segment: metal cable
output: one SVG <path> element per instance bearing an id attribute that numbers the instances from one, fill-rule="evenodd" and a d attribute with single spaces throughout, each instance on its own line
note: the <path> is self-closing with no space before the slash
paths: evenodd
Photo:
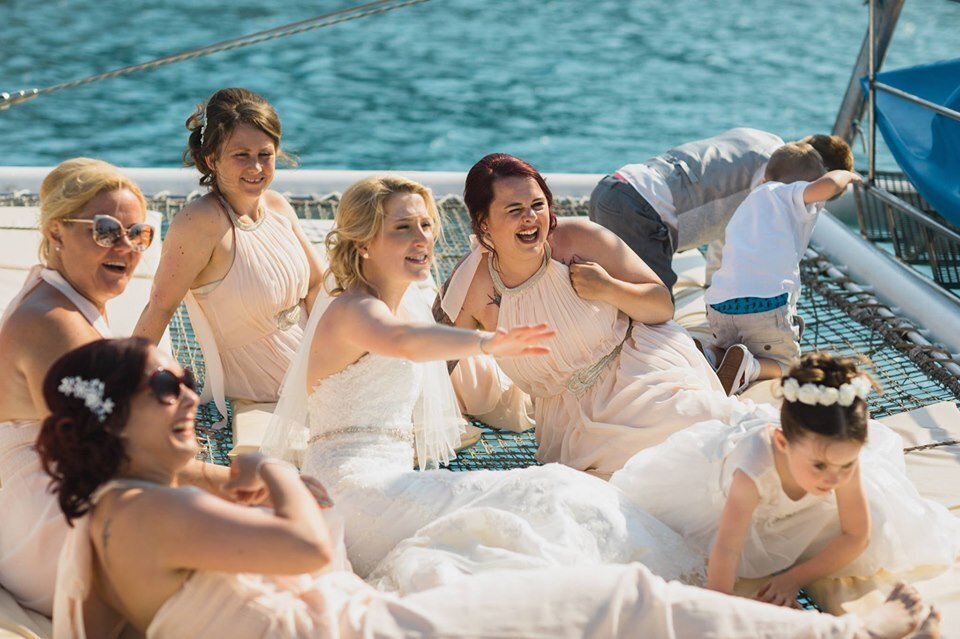
<path id="1" fill-rule="evenodd" d="M 51 93 L 166 65 L 252 45 L 391 11 L 397 9 L 427 2 L 431 0 L 378 0 L 378 1 L 332 12 L 321 16 L 222 41 L 208 46 L 192 49 L 153 60 L 76 80 L 58 84 L 39 89 L 22 90 L 12 94 L 4 92 L 0 93 L 0 110 L 22 103 L 37 97 Z"/>

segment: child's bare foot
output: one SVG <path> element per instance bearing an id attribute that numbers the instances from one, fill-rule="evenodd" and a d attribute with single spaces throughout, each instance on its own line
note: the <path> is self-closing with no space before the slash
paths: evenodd
<path id="1" fill-rule="evenodd" d="M 883 605 L 863 617 L 864 638 L 875 639 L 902 639 L 909 636 L 920 624 L 922 618 L 923 606 L 919 593 L 911 586 L 902 583 L 898 583 L 888 597 Z"/>
<path id="2" fill-rule="evenodd" d="M 941 617 L 940 613 L 936 608 L 931 606 L 930 611 L 924 620 L 914 634 L 910 635 L 910 639 L 939 639 L 940 635 L 940 625 Z"/>

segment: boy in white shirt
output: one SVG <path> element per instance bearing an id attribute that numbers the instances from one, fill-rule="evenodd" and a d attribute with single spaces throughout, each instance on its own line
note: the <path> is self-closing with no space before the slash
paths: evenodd
<path id="1" fill-rule="evenodd" d="M 796 304 L 801 286 L 799 264 L 810 239 L 816 219 L 825 201 L 839 195 L 852 182 L 860 182 L 860 175 L 844 170 L 825 171 L 821 157 L 809 143 L 795 142 L 780 147 L 771 156 L 766 169 L 764 182 L 752 191 L 737 209 L 726 228 L 723 260 L 705 296 L 707 316 L 714 339 L 711 347 L 717 355 L 724 354 L 716 373 L 728 394 L 735 394 L 754 380 L 778 378 L 798 360 L 800 331 L 796 314 Z"/>

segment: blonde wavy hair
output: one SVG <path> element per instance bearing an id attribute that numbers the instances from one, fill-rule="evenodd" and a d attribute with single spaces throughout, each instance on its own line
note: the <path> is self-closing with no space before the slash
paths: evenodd
<path id="1" fill-rule="evenodd" d="M 61 219 L 74 216 L 101 192 L 127 189 L 137 197 L 144 214 L 147 208 L 145 199 L 140 188 L 116 167 L 104 161 L 82 157 L 64 161 L 46 176 L 40 187 L 40 225 L 42 236 L 39 252 L 40 261 L 46 265 L 50 252 L 49 232 L 53 223 Z"/>
<path id="2" fill-rule="evenodd" d="M 439 239 L 441 226 L 439 213 L 431 191 L 424 185 L 400 176 L 374 176 L 360 181 L 350 186 L 342 195 L 336 215 L 336 226 L 326 237 L 325 244 L 329 266 L 324 275 L 325 285 L 331 295 L 339 295 L 354 285 L 361 284 L 374 288 L 364 276 L 362 269 L 361 248 L 376 239 L 382 232 L 385 215 L 384 204 L 390 196 L 400 193 L 412 193 L 422 196 L 433 223 L 435 238 Z"/>

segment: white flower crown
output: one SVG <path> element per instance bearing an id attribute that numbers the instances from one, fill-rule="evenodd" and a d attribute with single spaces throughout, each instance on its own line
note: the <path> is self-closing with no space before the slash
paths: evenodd
<path id="1" fill-rule="evenodd" d="M 68 397 L 75 397 L 84 400 L 85 405 L 98 419 L 101 423 L 105 421 L 107 416 L 112 413 L 114 403 L 110 398 L 104 399 L 103 395 L 105 386 L 101 380 L 95 378 L 86 380 L 78 376 L 62 378 L 57 391 Z"/>
<path id="2" fill-rule="evenodd" d="M 830 386 L 808 383 L 802 385 L 792 376 L 781 381 L 783 397 L 790 402 L 799 402 L 804 404 L 829 406 L 836 404 L 845 407 L 851 406 L 856 398 L 865 399 L 872 389 L 872 384 L 866 376 L 860 374 L 838 388 Z"/>

